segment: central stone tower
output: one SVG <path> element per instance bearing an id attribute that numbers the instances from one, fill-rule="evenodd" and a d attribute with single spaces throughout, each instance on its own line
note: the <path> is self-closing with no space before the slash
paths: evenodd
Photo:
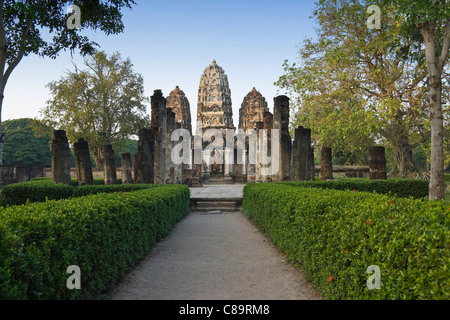
<path id="1" fill-rule="evenodd" d="M 214 60 L 205 70 L 201 77 L 198 95 L 198 104 L 197 119 L 202 122 L 202 127 L 203 131 L 210 129 L 234 129 L 231 95 L 231 91 L 229 87 L 228 78 L 222 67 L 218 66 Z"/>

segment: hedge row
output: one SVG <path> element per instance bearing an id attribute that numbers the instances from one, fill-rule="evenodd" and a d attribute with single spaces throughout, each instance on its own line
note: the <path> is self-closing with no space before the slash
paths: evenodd
<path id="1" fill-rule="evenodd" d="M 449 275 L 450 259 L 450 214 L 443 201 L 434 202 L 423 199 L 408 199 L 370 193 L 294 187 L 284 184 L 249 184 L 244 188 L 243 210 L 245 215 L 269 235 L 272 240 L 286 255 L 289 260 L 306 272 L 306 276 L 319 290 L 325 299 L 450 299 L 450 279 Z M 381 290 L 371 290 L 367 289 L 367 281 L 370 276 L 367 272 L 368 266 L 377 265 L 381 270 Z"/>
<path id="2" fill-rule="evenodd" d="M 105 183 L 104 179 L 100 178 L 95 178 L 93 181 L 93 185 L 105 185 Z M 50 178 L 34 178 L 30 180 L 33 181 L 52 181 L 52 179 Z M 76 179 L 71 179 L 71 182 L 74 187 L 77 187 L 78 185 L 78 180 Z M 122 180 L 121 178 L 117 178 L 117 184 L 122 184 Z"/>
<path id="3" fill-rule="evenodd" d="M 174 225 L 178 221 L 189 212 L 189 188 L 181 185 L 170 185 L 128 193 L 100 194 L 70 200 L 50 201 L 0 209 L 0 299 L 102 299 L 119 279 L 147 254 L 156 241 L 167 235 Z M 68 279 L 67 268 L 72 265 L 80 266 L 81 272 L 81 290 L 69 290 L 66 285 Z"/>
<path id="4" fill-rule="evenodd" d="M 75 188 L 72 186 L 61 184 L 56 184 L 50 180 L 35 180 L 29 182 L 13 184 L 3 187 L 0 192 L 0 202 L 2 206 L 11 205 L 18 205 L 25 204 L 28 200 L 31 202 L 43 202 L 47 198 L 50 200 L 54 200 L 67 199 L 71 197 Z"/>
<path id="5" fill-rule="evenodd" d="M 35 180 L 29 182 L 13 184 L 4 187 L 0 192 L 0 205 L 4 206 L 11 205 L 19 205 L 27 203 L 27 201 L 34 202 L 45 202 L 47 197 L 50 200 L 58 200 L 67 199 L 73 197 L 78 197 L 100 193 L 129 192 L 151 188 L 155 185 L 138 184 L 140 185 L 121 185 L 121 184 L 109 186 L 99 184 L 97 185 L 76 187 L 62 184 L 56 184 L 52 181 L 47 179 Z"/>
<path id="6" fill-rule="evenodd" d="M 352 178 L 353 179 L 348 179 L 328 181 L 306 181 L 280 182 L 283 184 L 299 187 L 310 187 L 330 189 L 341 190 L 354 190 L 359 191 L 374 192 L 382 194 L 391 194 L 400 197 L 406 198 L 411 197 L 419 199 L 421 198 L 428 197 L 429 193 L 429 182 L 425 180 L 411 179 L 399 179 L 377 180 L 370 180 L 366 179 Z"/>

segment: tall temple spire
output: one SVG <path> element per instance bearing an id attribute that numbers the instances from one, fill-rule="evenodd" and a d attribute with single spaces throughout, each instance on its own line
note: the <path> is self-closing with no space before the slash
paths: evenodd
<path id="1" fill-rule="evenodd" d="M 198 95 L 198 105 L 197 116 L 198 120 L 202 122 L 203 129 L 209 128 L 226 129 L 234 127 L 233 122 L 232 104 L 231 97 L 231 92 L 229 87 L 228 78 L 223 69 L 213 60 L 211 64 L 205 69 L 201 77 Z"/>

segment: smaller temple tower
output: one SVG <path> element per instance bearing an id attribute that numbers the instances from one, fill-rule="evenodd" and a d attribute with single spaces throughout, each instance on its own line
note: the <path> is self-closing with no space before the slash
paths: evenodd
<path id="1" fill-rule="evenodd" d="M 244 99 L 241 106 L 239 113 L 239 128 L 245 131 L 253 129 L 256 129 L 256 122 L 264 122 L 264 112 L 268 112 L 269 110 L 267 103 L 264 97 L 254 88 Z"/>
<path id="2" fill-rule="evenodd" d="M 172 109 L 176 116 L 176 122 L 181 124 L 181 128 L 188 130 L 192 134 L 191 114 L 190 109 L 190 105 L 188 100 L 183 91 L 177 86 L 170 94 L 167 98 L 166 107 Z"/>

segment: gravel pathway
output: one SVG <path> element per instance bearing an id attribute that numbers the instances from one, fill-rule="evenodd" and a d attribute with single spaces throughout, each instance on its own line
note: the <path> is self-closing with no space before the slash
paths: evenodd
<path id="1" fill-rule="evenodd" d="M 192 213 L 179 223 L 168 237 L 159 243 L 149 255 L 131 272 L 120 282 L 110 296 L 110 300 L 314 300 L 321 299 L 320 294 L 309 285 L 297 268 L 288 263 L 279 250 L 271 244 L 270 240 L 266 237 L 239 212 L 212 215 L 197 213 Z"/>

